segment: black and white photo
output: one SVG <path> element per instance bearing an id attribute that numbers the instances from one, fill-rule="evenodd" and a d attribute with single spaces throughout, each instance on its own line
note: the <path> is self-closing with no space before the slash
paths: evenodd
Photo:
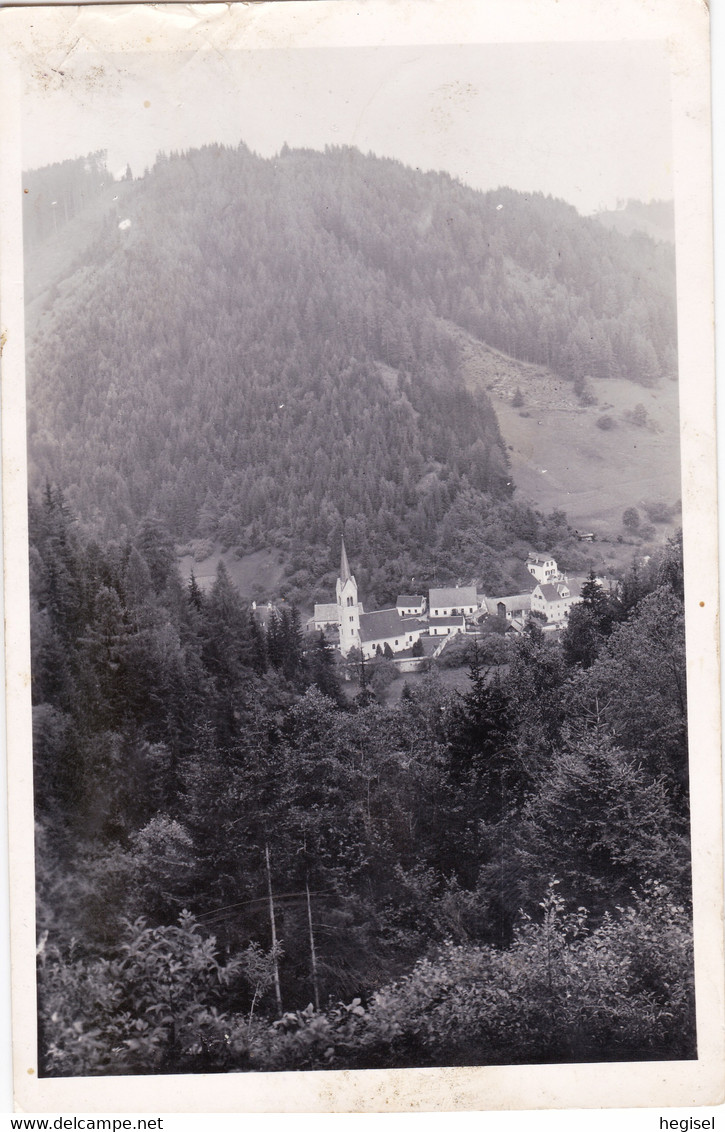
<path id="1" fill-rule="evenodd" d="M 2 142 L 5 240 L 3 418 L 11 854 L 17 920 L 13 979 L 28 1003 L 14 1026 L 23 1106 L 58 1109 L 83 1079 L 89 1109 L 124 1108 L 124 1082 L 167 1096 L 234 1097 L 237 1109 L 322 1109 L 444 1108 L 709 1102 L 721 1087 L 722 1010 L 716 538 L 707 92 L 696 70 L 708 47 L 697 5 L 666 4 L 658 16 L 637 4 L 482 4 L 315 3 L 143 8 L 137 5 L 13 13 L 15 114 Z M 455 1071 L 455 1104 L 442 1084 Z"/>

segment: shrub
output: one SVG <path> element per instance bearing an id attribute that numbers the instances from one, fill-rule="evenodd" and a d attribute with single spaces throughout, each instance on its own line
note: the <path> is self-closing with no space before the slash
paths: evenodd
<path id="1" fill-rule="evenodd" d="M 667 523 L 671 521 L 673 516 L 673 508 L 663 501 L 652 501 L 644 504 L 644 509 L 651 523 Z"/>
<path id="2" fill-rule="evenodd" d="M 199 563 L 203 562 L 211 556 L 214 550 L 214 544 L 209 538 L 195 541 L 193 556 L 195 562 Z"/>
<path id="3" fill-rule="evenodd" d="M 567 911 L 553 882 L 541 904 L 538 919 L 523 917 L 510 950 L 446 943 L 433 958 L 422 958 L 408 975 L 375 993 L 366 1010 L 358 999 L 319 1015 L 310 1009 L 295 1016 L 270 1053 L 270 1068 L 372 1067 L 666 1059 L 694 1057 L 694 1006 L 691 938 L 686 910 L 672 901 L 666 888 L 651 884 L 627 906 L 593 926 L 584 908 Z"/>
<path id="4" fill-rule="evenodd" d="M 448 641 L 438 659 L 438 666 L 445 668 L 456 668 L 468 663 L 469 659 L 469 643 L 463 635 L 457 634 L 454 638 Z"/>
<path id="5" fill-rule="evenodd" d="M 46 1075 L 64 1076 L 219 1070 L 244 1061 L 249 1053 L 250 1028 L 244 1018 L 231 1019 L 220 1010 L 224 994 L 235 980 L 244 978 L 242 957 L 233 958 L 223 965 L 218 962 L 214 937 L 204 936 L 191 914 L 184 912 L 177 925 L 149 928 L 142 918 L 126 925 L 125 938 L 116 956 L 110 959 L 87 959 L 73 954 L 63 957 L 52 945 L 42 952 L 39 973 L 41 1068 Z"/>
<path id="6" fill-rule="evenodd" d="M 586 376 L 584 377 L 577 377 L 574 382 L 574 390 L 578 398 L 581 405 L 585 407 L 596 405 L 598 400 L 593 390 L 590 377 Z"/>

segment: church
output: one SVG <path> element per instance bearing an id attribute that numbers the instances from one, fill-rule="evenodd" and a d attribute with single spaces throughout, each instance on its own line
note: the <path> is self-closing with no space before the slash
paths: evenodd
<path id="1" fill-rule="evenodd" d="M 336 588 L 336 603 L 315 604 L 313 617 L 308 625 L 315 630 L 337 629 L 339 633 L 339 649 L 344 658 L 353 649 L 359 650 L 366 659 L 370 659 L 387 647 L 395 654 L 411 649 L 422 636 L 446 636 L 465 632 L 466 626 L 464 613 L 475 607 L 477 602 L 474 586 L 470 595 L 467 588 L 446 591 L 445 609 L 436 607 L 435 617 L 427 615 L 425 597 L 421 595 L 400 595 L 395 607 L 366 613 L 358 595 L 357 583 L 351 571 L 343 538 L 342 544 L 340 570 Z"/>

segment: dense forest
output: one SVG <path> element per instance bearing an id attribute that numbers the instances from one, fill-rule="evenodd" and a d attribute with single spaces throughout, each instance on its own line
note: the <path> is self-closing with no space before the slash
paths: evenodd
<path id="1" fill-rule="evenodd" d="M 283 152 L 266 161 L 240 145 L 236 150 L 216 146 L 160 159 L 143 177 L 120 180 L 91 242 L 82 201 L 109 191 L 95 158 L 28 174 L 24 199 L 30 271 L 35 243 L 50 238 L 83 248 L 32 315 L 28 343 L 29 439 L 33 487 L 58 483 L 88 532 L 105 538 L 121 531 L 133 538 L 147 514 L 160 518 L 178 543 L 200 536 L 244 552 L 274 546 L 285 558 L 290 596 L 305 600 L 326 595 L 340 533 L 358 564 L 367 595 L 380 602 L 393 598 L 402 577 L 452 579 L 481 567 L 475 552 L 450 555 L 446 525 L 459 510 L 479 514 L 488 545 L 535 537 L 527 509 L 514 504 L 506 453 L 487 390 L 466 385 L 461 372 L 461 336 L 472 336 L 520 360 L 541 363 L 576 383 L 613 375 L 652 385 L 675 370 L 674 249 L 636 233 L 627 238 L 581 216 L 562 201 L 510 191 L 475 192 L 442 173 L 424 173 L 350 149 Z M 541 530 L 541 544 L 566 537 L 565 527 Z M 491 586 L 511 582 L 498 558 Z M 57 235 L 59 200 L 69 222 Z"/>
<path id="2" fill-rule="evenodd" d="M 26 253 L 30 253 L 50 237 L 55 236 L 74 218 L 83 215 L 87 208 L 102 195 L 104 188 L 113 187 L 113 178 L 106 166 L 106 151 L 97 151 L 82 159 L 67 159 L 42 168 L 28 171 L 23 176 L 24 191 L 23 204 L 23 239 Z"/>
<path id="3" fill-rule="evenodd" d="M 695 1053 L 691 949 L 682 561 L 679 541 L 628 574 L 614 594 L 590 577 L 561 642 L 545 637 L 535 622 L 506 648 L 505 664 L 486 668 L 478 644 L 471 645 L 467 690 L 445 691 L 435 668 L 393 708 L 365 681 L 354 701 L 341 694 L 341 663 L 321 636 L 304 638 L 293 607 L 263 621 L 240 600 L 222 566 L 208 594 L 178 577 L 170 534 L 148 519 L 133 539 L 102 543 L 86 538 L 61 493 L 49 488 L 30 503 L 39 949 L 40 1073 L 71 1075 L 693 1058 Z"/>

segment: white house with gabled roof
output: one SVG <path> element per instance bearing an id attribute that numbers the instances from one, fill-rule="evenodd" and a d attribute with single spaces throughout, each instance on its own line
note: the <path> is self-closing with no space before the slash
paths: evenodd
<path id="1" fill-rule="evenodd" d="M 550 583 L 559 579 L 560 575 L 556 561 L 551 554 L 540 554 L 536 552 L 530 552 L 527 557 L 526 565 L 528 570 L 536 579 L 540 583 Z"/>
<path id="2" fill-rule="evenodd" d="M 457 587 L 433 588 L 429 589 L 428 612 L 430 620 L 437 618 L 447 618 L 459 615 L 472 616 L 480 606 L 475 586 L 455 586 Z"/>
<path id="3" fill-rule="evenodd" d="M 563 582 L 538 583 L 531 595 L 531 611 L 543 614 L 548 624 L 564 624 L 568 618 L 571 606 L 581 599 L 573 596 L 567 584 Z"/>
<path id="4" fill-rule="evenodd" d="M 402 594 L 397 597 L 396 604 L 396 608 L 400 616 L 414 616 L 419 617 L 424 615 L 425 611 L 425 599 L 424 595 Z"/>

